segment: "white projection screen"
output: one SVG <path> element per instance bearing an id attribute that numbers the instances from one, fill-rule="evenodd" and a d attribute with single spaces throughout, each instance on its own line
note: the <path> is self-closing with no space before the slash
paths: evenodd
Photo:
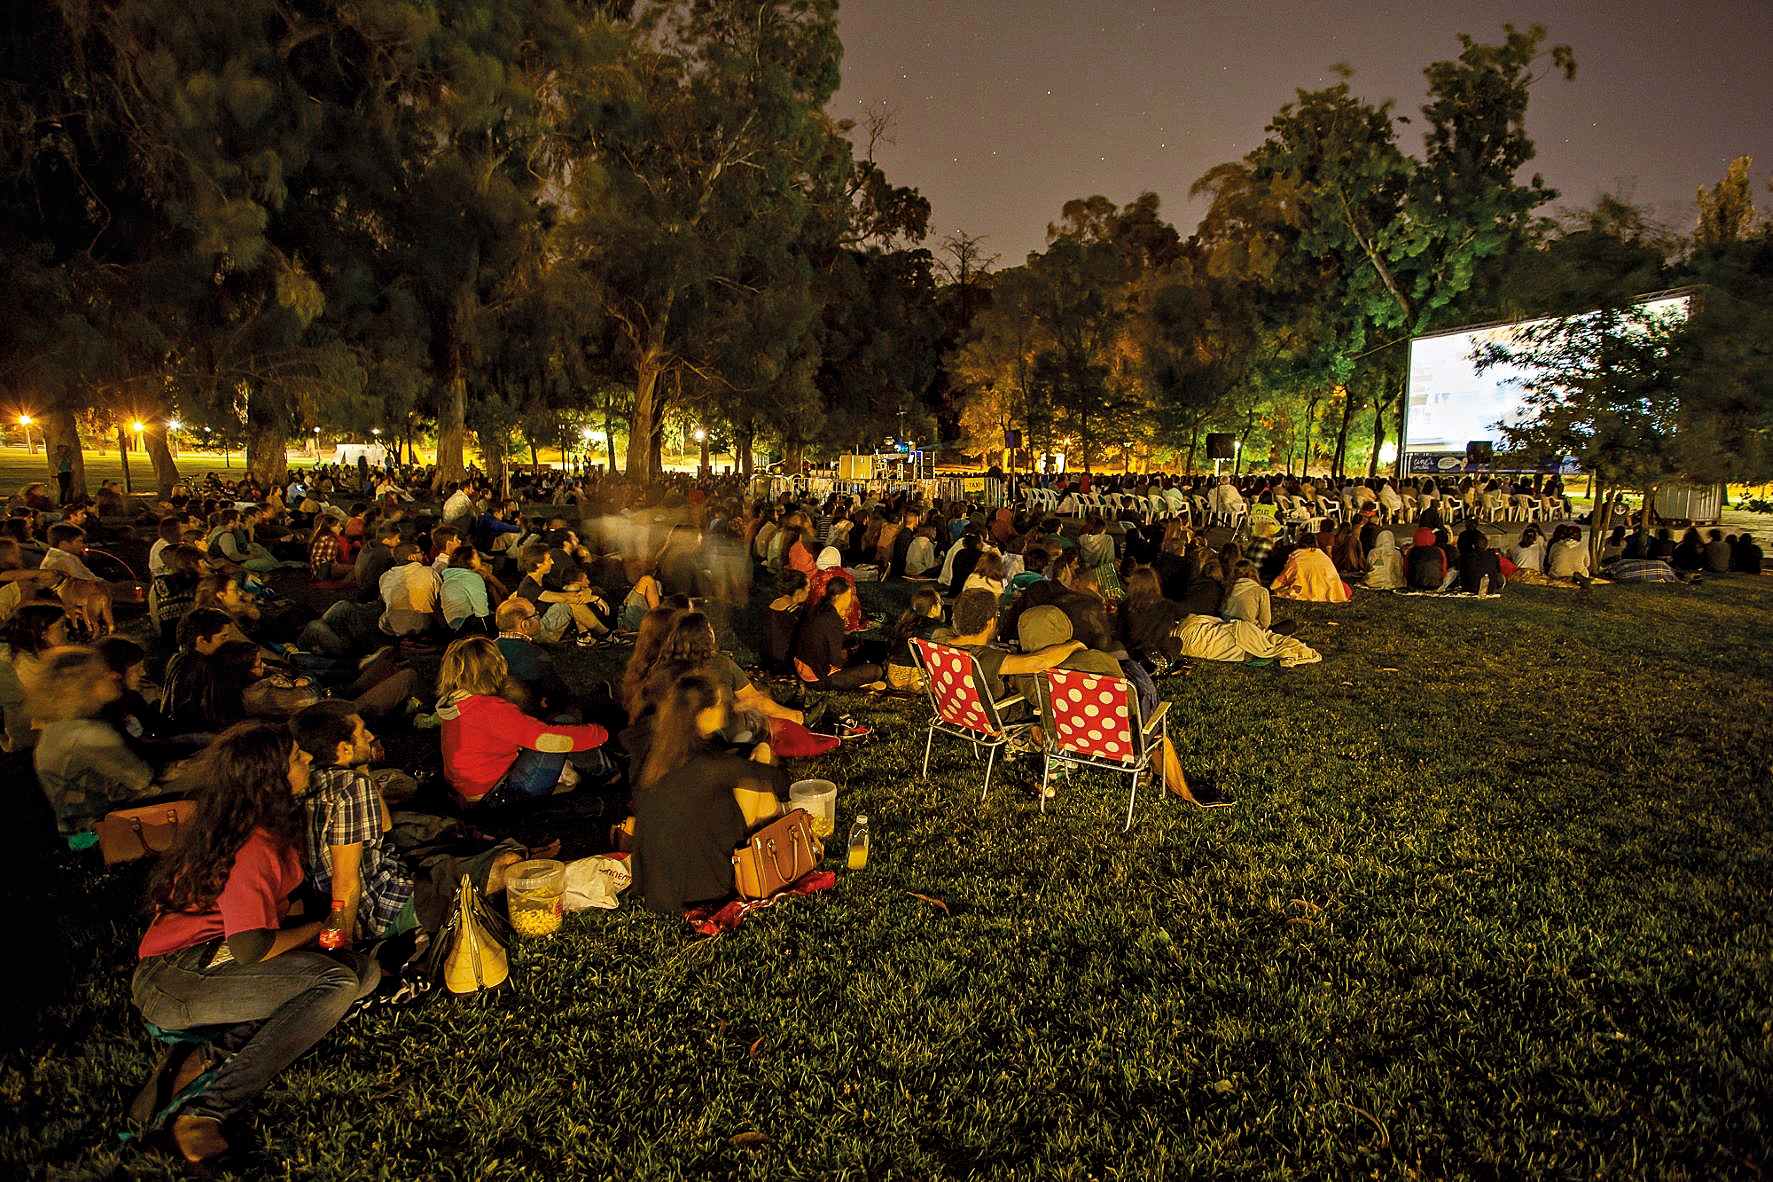
<path id="1" fill-rule="evenodd" d="M 1413 455 L 1463 453 L 1471 441 L 1491 441 L 1500 452 L 1503 443 L 1498 424 L 1517 422 L 1522 412 L 1521 382 L 1528 376 L 1520 367 L 1500 365 L 1479 373 L 1473 354 L 1484 344 L 1510 342 L 1521 330 L 1554 319 L 1545 318 L 1451 331 L 1413 339 L 1410 346 L 1408 404 L 1402 450 Z M 1638 305 L 1652 316 L 1683 319 L 1688 315 L 1690 292 L 1650 297 Z"/>

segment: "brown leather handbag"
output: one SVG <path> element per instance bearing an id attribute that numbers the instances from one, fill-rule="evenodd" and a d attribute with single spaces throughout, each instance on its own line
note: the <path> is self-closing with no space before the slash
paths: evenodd
<path id="1" fill-rule="evenodd" d="M 766 898 L 780 892 L 817 867 L 824 858 L 824 844 L 814 835 L 812 818 L 806 810 L 796 808 L 758 830 L 732 855 L 737 891 L 742 897 L 754 899 Z"/>
<path id="2" fill-rule="evenodd" d="M 194 816 L 195 806 L 191 800 L 175 800 L 159 804 L 114 810 L 98 821 L 95 827 L 105 864 L 112 865 L 164 852 L 171 847 L 182 826 L 189 823 Z"/>

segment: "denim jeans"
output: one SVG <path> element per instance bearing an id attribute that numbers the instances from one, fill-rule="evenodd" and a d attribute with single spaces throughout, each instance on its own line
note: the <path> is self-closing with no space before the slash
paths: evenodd
<path id="1" fill-rule="evenodd" d="M 558 644 L 572 628 L 575 622 L 570 604 L 555 602 L 547 605 L 541 616 L 540 630 L 536 638 L 541 644 Z"/>
<path id="2" fill-rule="evenodd" d="M 231 1053 L 217 1071 L 208 1089 L 185 1109 L 186 1113 L 226 1120 L 337 1024 L 351 1005 L 375 989 L 381 974 L 374 959 L 356 953 L 295 950 L 250 965 L 232 961 L 212 969 L 205 968 L 218 944 L 209 943 L 141 961 L 132 980 L 132 998 L 145 1020 L 168 1029 L 227 1027 L 215 1041 L 218 1048 Z"/>
<path id="3" fill-rule="evenodd" d="M 479 807 L 497 808 L 551 794 L 558 782 L 568 757 L 565 753 L 545 753 L 526 748 L 519 751 L 516 759 L 499 782 L 479 801 Z"/>

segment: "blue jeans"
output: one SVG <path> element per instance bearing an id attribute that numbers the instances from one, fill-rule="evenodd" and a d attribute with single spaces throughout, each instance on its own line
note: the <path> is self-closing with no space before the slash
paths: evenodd
<path id="1" fill-rule="evenodd" d="M 132 998 L 145 1020 L 166 1029 L 183 1030 L 202 1027 L 225 1027 L 214 1044 L 229 1053 L 206 1091 L 183 1110 L 189 1114 L 226 1120 L 336 1025 L 353 1003 L 373 991 L 381 978 L 375 959 L 357 953 L 296 950 L 249 965 L 232 961 L 215 968 L 206 968 L 218 947 L 213 941 L 141 962 L 132 976 Z"/>
<path id="2" fill-rule="evenodd" d="M 479 802 L 479 807 L 500 807 L 550 795 L 557 785 L 568 757 L 565 753 L 545 753 L 526 748 L 519 751 L 518 756 L 502 778 Z"/>

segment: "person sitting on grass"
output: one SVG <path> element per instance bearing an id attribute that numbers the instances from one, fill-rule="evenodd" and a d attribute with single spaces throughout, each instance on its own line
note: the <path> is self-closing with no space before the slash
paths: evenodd
<path id="1" fill-rule="evenodd" d="M 573 726 L 550 724 L 528 715 L 504 696 L 509 671 L 496 643 L 487 637 L 466 637 L 450 643 L 443 656 L 437 686 L 444 776 L 462 804 L 482 809 L 502 807 L 569 789 L 578 782 L 576 771 L 569 771 L 568 754 L 600 748 L 609 738 L 604 728 L 593 724 Z"/>
<path id="2" fill-rule="evenodd" d="M 906 609 L 894 623 L 884 672 L 888 686 L 896 690 L 921 690 L 926 683 L 921 664 L 913 651 L 911 642 L 915 639 L 929 640 L 942 625 L 942 600 L 934 587 L 920 587 L 913 595 Z"/>
<path id="3" fill-rule="evenodd" d="M 311 580 L 316 583 L 342 583 L 352 577 L 353 566 L 344 561 L 341 554 L 338 519 L 329 513 L 321 513 L 316 517 L 308 546 L 308 567 Z"/>
<path id="4" fill-rule="evenodd" d="M 657 577 L 651 573 L 645 573 L 635 579 L 618 610 L 616 626 L 618 632 L 632 633 L 638 630 L 641 621 L 648 612 L 658 607 L 663 596 L 662 587 Z"/>
<path id="5" fill-rule="evenodd" d="M 447 918 L 464 874 L 484 896 L 502 893 L 509 868 L 526 857 L 524 849 L 512 841 L 486 841 L 484 849 L 467 857 L 438 852 L 414 861 L 402 850 L 401 839 L 433 838 L 459 825 L 436 818 L 394 816 L 367 768 L 375 748 L 375 737 L 347 703 L 329 701 L 312 705 L 295 716 L 290 725 L 297 744 L 313 759 L 309 791 L 301 797 L 306 816 L 304 861 L 310 882 L 319 896 L 344 905 L 346 948 L 363 938 L 374 942 L 416 928 L 437 932 Z M 536 856 L 549 856 L 559 848 L 557 842 Z"/>
<path id="6" fill-rule="evenodd" d="M 1735 573 L 1761 574 L 1763 559 L 1763 551 L 1750 533 L 1744 529 L 1732 548 L 1730 570 Z"/>
<path id="7" fill-rule="evenodd" d="M 1405 559 L 1408 577 L 1408 586 L 1415 591 L 1437 592 L 1448 586 L 1458 573 L 1449 560 L 1445 548 L 1438 543 L 1436 530 L 1423 526 L 1415 531 L 1412 545 Z"/>
<path id="8" fill-rule="evenodd" d="M 308 789 L 310 759 L 280 726 L 248 722 L 217 737 L 189 782 L 195 785 L 195 813 L 156 868 L 148 893 L 155 914 L 140 944 L 130 991 L 143 1019 L 169 1031 L 201 1030 L 220 1036 L 200 1047 L 169 1048 L 131 1109 L 136 1115 L 154 1115 L 206 1070 L 215 1071 L 206 1089 L 183 1105 L 170 1126 L 173 1145 L 190 1166 L 208 1166 L 229 1151 L 222 1126 L 339 1022 L 351 1005 L 373 992 L 381 976 L 373 958 L 347 950 L 328 953 L 313 947 L 323 923 L 315 918 L 288 927 L 292 895 L 303 883 L 304 813 L 296 798 Z"/>
<path id="9" fill-rule="evenodd" d="M 559 644 L 576 628 L 583 637 L 594 638 L 607 634 L 608 630 L 593 609 L 604 607 L 603 603 L 585 584 L 559 590 L 548 589 L 543 582 L 555 568 L 553 553 L 547 543 L 535 542 L 524 546 L 517 563 L 524 576 L 513 593 L 529 601 L 541 615 L 540 643 Z"/>
<path id="10" fill-rule="evenodd" d="M 491 631 L 494 624 L 488 579 L 478 550 L 470 544 L 459 543 L 452 548 L 451 554 L 440 574 L 439 607 L 446 628 L 454 635 Z"/>
<path id="11" fill-rule="evenodd" d="M 1463 531 L 1459 538 L 1458 577 L 1461 590 L 1469 594 L 1500 595 L 1506 583 L 1500 555 L 1489 546 L 1488 536 L 1480 528 L 1470 527 Z"/>
<path id="12" fill-rule="evenodd" d="M 1247 559 L 1240 559 L 1231 573 L 1230 584 L 1219 613 L 1225 620 L 1243 620 L 1265 630 L 1272 628 L 1272 599 L 1269 591 L 1260 583 L 1256 566 Z"/>
<path id="13" fill-rule="evenodd" d="M 1368 568 L 1363 584 L 1369 590 L 1394 590 L 1406 586 L 1403 557 L 1397 546 L 1394 533 L 1388 529 L 1382 529 L 1376 535 L 1374 543 L 1367 556 Z"/>
<path id="14" fill-rule="evenodd" d="M 1581 531 L 1577 526 L 1567 523 L 1557 525 L 1546 553 L 1545 574 L 1548 579 L 1586 583 L 1591 577 L 1588 545 L 1582 540 Z"/>
<path id="15" fill-rule="evenodd" d="M 353 578 L 356 584 L 358 597 L 366 602 L 380 594 L 380 579 L 396 562 L 394 551 L 401 541 L 401 531 L 398 522 L 389 521 L 379 525 L 370 536 L 373 544 L 364 546 L 358 553 L 353 565 Z"/>
<path id="16" fill-rule="evenodd" d="M 778 580 L 778 594 L 766 610 L 763 642 L 760 654 L 764 668 L 769 673 L 783 675 L 792 673 L 793 648 L 796 635 L 805 612 L 808 594 L 807 577 L 797 570 L 785 569 Z"/>
<path id="17" fill-rule="evenodd" d="M 1155 568 L 1139 567 L 1132 571 L 1126 581 L 1126 596 L 1118 615 L 1121 642 L 1130 656 L 1155 668 L 1165 668 L 1176 659 L 1178 647 L 1173 638 L 1174 629 L 1188 613 L 1180 605 L 1166 598 L 1162 590 L 1162 576 Z"/>
<path id="18" fill-rule="evenodd" d="M 850 646 L 845 630 L 847 617 L 857 608 L 854 586 L 845 578 L 832 578 L 825 584 L 823 601 L 808 607 L 797 632 L 794 651 L 794 668 L 802 682 L 827 689 L 840 690 L 885 688 L 880 666 L 864 657 L 858 648 Z M 996 595 L 979 591 L 996 605 Z"/>
<path id="19" fill-rule="evenodd" d="M 722 900 L 734 893 L 733 849 L 744 841 L 751 825 L 776 814 L 787 777 L 774 764 L 768 744 L 754 748 L 750 759 L 732 752 L 720 741 L 729 724 L 730 702 L 723 685 L 714 677 L 695 672 L 675 679 L 659 706 L 650 743 L 636 782 L 633 863 L 634 880 L 648 908 L 675 916 L 692 904 Z"/>
<path id="20" fill-rule="evenodd" d="M 89 830 L 110 810 L 136 803 L 154 792 L 154 770 L 127 745 L 124 736 L 99 715 L 123 695 L 122 683 L 94 649 L 65 648 L 52 651 L 31 697 L 31 713 L 43 726 L 32 758 L 37 778 L 55 816 L 59 833 L 66 836 Z"/>
<path id="21" fill-rule="evenodd" d="M 40 569 L 53 572 L 67 578 L 100 583 L 98 576 L 83 562 L 86 534 L 80 527 L 63 522 L 50 526 L 47 535 L 49 546 L 40 563 Z"/>
<path id="22" fill-rule="evenodd" d="M 383 608 L 378 624 L 384 634 L 398 638 L 421 637 L 430 632 L 437 621 L 442 581 L 414 542 L 400 542 L 393 549 L 394 564 L 380 576 L 378 586 Z"/>
<path id="23" fill-rule="evenodd" d="M 1336 604 L 1347 603 L 1351 596 L 1329 555 L 1320 549 L 1316 539 L 1307 533 L 1302 535 L 1280 576 L 1274 582 L 1272 591 L 1275 596 L 1296 600 Z"/>
<path id="24" fill-rule="evenodd" d="M 1720 574 L 1731 573 L 1732 544 L 1719 529 L 1709 530 L 1708 539 L 1702 551 L 1702 569 L 1708 574 Z"/>
<path id="25" fill-rule="evenodd" d="M 213 730 L 211 720 L 220 716 L 222 706 L 212 699 L 218 685 L 209 662 L 225 643 L 244 639 L 227 613 L 214 608 L 193 608 L 179 622 L 176 632 L 177 649 L 169 660 L 164 674 L 161 707 L 164 723 L 171 734 L 185 734 Z"/>
<path id="26" fill-rule="evenodd" d="M 535 641 L 540 629 L 540 619 L 533 605 L 520 597 L 513 597 L 500 604 L 496 616 L 497 646 L 506 663 L 509 680 L 507 691 L 513 688 L 521 690 L 521 697 L 513 695 L 518 704 L 536 715 L 556 721 L 579 721 L 573 695 L 562 679 L 549 652 Z"/>

